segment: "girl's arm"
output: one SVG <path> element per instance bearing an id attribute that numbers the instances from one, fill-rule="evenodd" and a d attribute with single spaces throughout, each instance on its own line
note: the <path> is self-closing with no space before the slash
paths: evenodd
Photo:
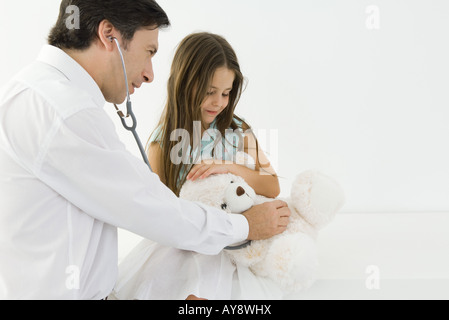
<path id="1" fill-rule="evenodd" d="M 260 171 L 250 169 L 242 165 L 232 164 L 229 173 L 235 174 L 235 175 L 243 177 L 248 184 L 252 187 L 257 194 L 270 198 L 276 198 L 280 193 L 280 189 L 279 182 L 277 176 L 268 175 L 264 174 Z"/>
<path id="2" fill-rule="evenodd" d="M 276 173 L 270 162 L 264 152 L 256 142 L 254 135 L 250 133 L 251 134 L 245 136 L 244 151 L 254 159 L 256 159 L 256 165 L 255 170 L 248 169 L 247 167 L 239 166 L 234 169 L 236 175 L 242 176 L 249 185 L 254 189 L 257 194 L 265 196 L 269 198 L 276 198 L 280 193 L 279 181 Z"/>
<path id="3" fill-rule="evenodd" d="M 206 161 L 201 164 L 194 166 L 187 177 L 188 180 L 204 179 L 205 178 L 212 174 L 231 173 L 242 177 L 254 189 L 257 194 L 270 198 L 276 198 L 280 193 L 279 181 L 274 169 L 272 167 L 263 151 L 259 147 L 257 153 L 256 141 L 253 135 L 249 135 L 245 137 L 245 147 L 244 151 L 256 160 L 256 166 L 255 170 L 250 169 L 243 165 L 224 163 L 216 160 L 212 163 Z"/>
<path id="4" fill-rule="evenodd" d="M 159 177 L 162 183 L 166 184 L 165 179 L 164 169 L 160 162 L 162 150 L 159 143 L 157 142 L 152 142 L 150 146 L 148 152 L 148 158 L 152 169 L 154 173 L 156 173 Z"/>

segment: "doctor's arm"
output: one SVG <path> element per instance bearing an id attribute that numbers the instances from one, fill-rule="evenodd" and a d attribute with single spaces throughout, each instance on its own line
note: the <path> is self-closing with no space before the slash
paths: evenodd
<path id="1" fill-rule="evenodd" d="M 93 109 L 67 119 L 55 119 L 45 147 L 36 158 L 38 162 L 33 165 L 36 175 L 50 187 L 78 208 L 93 218 L 119 228 L 124 229 L 165 245 L 185 250 L 190 250 L 205 254 L 217 254 L 225 247 L 247 239 L 260 239 L 270 237 L 282 231 L 285 213 L 273 204 L 256 207 L 244 215 L 230 215 L 218 209 L 180 199 L 164 185 L 156 174 L 150 172 L 144 162 L 128 152 L 120 141 L 109 118 L 105 118 L 103 109 Z"/>

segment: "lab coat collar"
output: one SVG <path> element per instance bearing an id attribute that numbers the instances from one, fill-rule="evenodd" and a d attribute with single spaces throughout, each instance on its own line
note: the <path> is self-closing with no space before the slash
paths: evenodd
<path id="1" fill-rule="evenodd" d="M 56 68 L 68 78 L 74 85 L 87 91 L 92 97 L 94 101 L 99 107 L 103 108 L 106 102 L 104 97 L 98 85 L 86 70 L 72 58 L 62 50 L 54 46 L 46 45 L 42 48 L 37 60 L 50 65 Z"/>

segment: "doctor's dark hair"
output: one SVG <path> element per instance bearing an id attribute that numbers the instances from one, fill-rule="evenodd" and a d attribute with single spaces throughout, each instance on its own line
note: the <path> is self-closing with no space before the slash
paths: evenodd
<path id="1" fill-rule="evenodd" d="M 153 0 L 62 0 L 58 20 L 48 36 L 48 43 L 59 48 L 81 50 L 89 48 L 93 41 L 98 38 L 98 28 L 101 21 L 106 20 L 110 22 L 121 34 L 125 44 L 133 39 L 135 32 L 142 28 L 161 28 L 170 26 L 169 18 L 162 8 Z M 79 17 L 73 17 L 73 14 L 79 14 Z M 74 26 L 73 21 L 77 22 Z"/>

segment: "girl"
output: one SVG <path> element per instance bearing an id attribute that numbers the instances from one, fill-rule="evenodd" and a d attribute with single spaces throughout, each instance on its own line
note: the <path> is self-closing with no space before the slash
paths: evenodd
<path id="1" fill-rule="evenodd" d="M 168 85 L 168 97 L 166 107 L 157 130 L 150 140 L 149 159 L 153 169 L 167 186 L 177 195 L 186 179 L 205 178 L 211 174 L 232 173 L 243 177 L 256 193 L 271 198 L 277 197 L 280 191 L 278 178 L 265 155 L 258 147 L 257 139 L 250 132 L 250 126 L 233 113 L 243 90 L 243 78 L 235 52 L 225 39 L 217 35 L 206 33 L 197 33 L 189 36 L 182 41 L 175 56 Z M 195 147 L 182 151 L 190 156 L 181 163 L 173 160 L 173 151 L 180 142 L 172 140 L 172 133 L 181 128 L 190 134 L 190 145 Z M 244 151 L 257 161 L 255 170 L 247 169 L 244 165 L 232 163 L 237 151 Z M 195 122 L 201 122 L 202 145 L 195 145 L 193 138 Z M 248 133 L 242 141 L 231 141 L 225 131 L 230 129 L 236 133 Z M 215 151 L 213 158 L 220 161 L 196 163 L 204 157 L 205 150 Z M 225 137 L 217 140 L 217 136 Z"/>
<path id="2" fill-rule="evenodd" d="M 278 179 L 267 158 L 260 148 L 247 123 L 233 113 L 243 90 L 243 78 L 235 52 L 224 38 L 210 33 L 197 33 L 189 36 L 181 42 L 175 55 L 168 84 L 168 94 L 167 103 L 159 124 L 148 143 L 148 154 L 151 166 L 163 182 L 178 196 L 181 188 L 185 181 L 205 178 L 211 174 L 231 173 L 241 176 L 252 186 L 256 193 L 272 198 L 277 197 L 280 189 Z M 250 299 L 281 298 L 282 292 L 269 281 L 255 277 L 248 268 L 234 265 L 225 253 L 215 256 L 207 256 L 166 247 L 144 239 L 125 259 L 120 266 L 119 280 L 115 289 L 115 297 L 119 299 L 185 299 L 189 296 L 211 299 Z M 254 170 L 235 162 L 237 151 L 243 151 L 256 161 Z"/>

